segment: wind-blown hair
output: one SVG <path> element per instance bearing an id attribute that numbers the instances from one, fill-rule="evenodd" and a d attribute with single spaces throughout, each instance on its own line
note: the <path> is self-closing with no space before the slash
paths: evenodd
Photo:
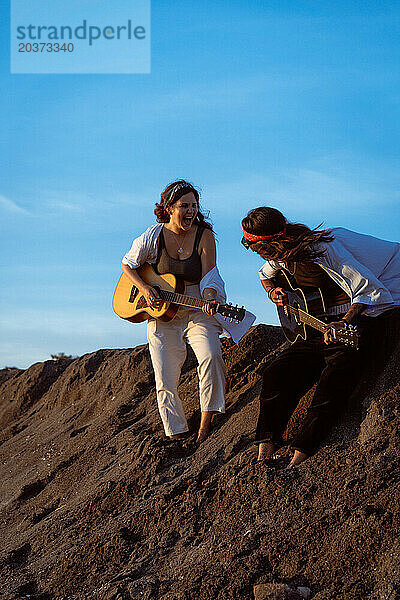
<path id="1" fill-rule="evenodd" d="M 250 211 L 242 221 L 243 229 L 250 234 L 262 236 L 272 236 L 267 240 L 262 240 L 251 244 L 251 249 L 268 259 L 286 263 L 290 262 L 311 261 L 324 255 L 324 249 L 317 246 L 321 243 L 330 243 L 334 238 L 329 229 L 319 229 L 321 225 L 313 230 L 303 224 L 287 222 L 285 217 L 279 210 L 269 207 L 260 207 Z"/>
<path id="2" fill-rule="evenodd" d="M 205 220 L 205 217 L 200 210 L 199 202 L 200 198 L 199 191 L 190 183 L 184 180 L 178 180 L 169 184 L 162 192 L 160 202 L 156 203 L 156 207 L 154 211 L 158 222 L 163 223 L 168 223 L 170 220 L 170 215 L 167 209 L 178 201 L 183 196 L 189 193 L 193 193 L 194 196 L 198 205 L 198 211 L 194 220 L 193 223 L 198 225 L 206 229 L 213 231 L 212 224 Z"/>

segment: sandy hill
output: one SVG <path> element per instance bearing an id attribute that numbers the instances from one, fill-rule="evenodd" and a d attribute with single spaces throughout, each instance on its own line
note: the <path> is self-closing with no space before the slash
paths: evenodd
<path id="1" fill-rule="evenodd" d="M 118 600 L 141 599 L 180 600 L 253 599 L 253 584 L 268 582 L 310 587 L 313 600 L 393 600 L 400 597 L 399 451 L 400 419 L 398 374 L 399 350 L 393 356 L 378 379 L 368 371 L 345 416 L 323 448 L 291 474 L 280 468 L 269 468 L 255 463 L 254 434 L 261 374 L 266 363 L 283 347 L 281 329 L 260 325 L 250 330 L 238 348 L 228 341 L 223 344 L 228 370 L 227 413 L 219 418 L 209 439 L 196 449 L 190 442 L 181 448 L 173 448 L 164 440 L 155 400 L 154 381 L 147 346 L 121 350 L 100 350 L 73 360 L 64 359 L 35 364 L 25 371 L 11 369 L 0 372 L 1 512 L 0 599 Z M 180 387 L 193 432 L 199 420 L 196 362 L 190 353 L 183 369 Z"/>

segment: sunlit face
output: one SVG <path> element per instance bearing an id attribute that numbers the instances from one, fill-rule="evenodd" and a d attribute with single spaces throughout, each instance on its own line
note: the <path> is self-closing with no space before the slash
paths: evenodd
<path id="1" fill-rule="evenodd" d="M 193 193 L 191 192 L 184 195 L 169 208 L 170 218 L 170 223 L 184 230 L 189 230 L 191 227 L 198 211 L 198 206 L 197 201 Z"/>

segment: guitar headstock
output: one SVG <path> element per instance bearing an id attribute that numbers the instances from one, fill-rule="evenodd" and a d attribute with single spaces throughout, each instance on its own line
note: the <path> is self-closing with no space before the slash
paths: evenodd
<path id="1" fill-rule="evenodd" d="M 358 350 L 359 340 L 359 335 L 357 329 L 357 327 L 352 325 L 348 325 L 345 329 L 341 330 L 336 330 L 336 339 L 344 344 L 354 348 Z"/>
<path id="2" fill-rule="evenodd" d="M 225 317 L 233 321 L 234 320 L 239 322 L 243 320 L 245 316 L 245 312 L 246 312 L 244 307 L 238 307 L 237 305 L 233 306 L 232 304 L 226 304 L 224 305 L 219 305 L 217 312 L 221 314 Z"/>

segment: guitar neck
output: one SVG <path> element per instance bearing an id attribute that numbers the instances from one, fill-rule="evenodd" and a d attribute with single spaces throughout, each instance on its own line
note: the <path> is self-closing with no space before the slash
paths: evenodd
<path id="1" fill-rule="evenodd" d="M 208 304 L 209 300 L 200 299 L 174 292 L 161 289 L 159 292 L 161 299 L 170 303 L 194 308 L 201 309 Z M 236 306 L 218 303 L 217 312 L 225 318 L 230 319 L 231 323 L 233 321 L 240 322 L 245 318 L 246 312 L 244 307 L 239 308 Z"/>
<path id="2" fill-rule="evenodd" d="M 201 309 L 205 305 L 207 301 L 177 293 L 164 290 L 160 289 L 159 292 L 160 297 L 165 301 L 170 302 L 184 306 L 187 306 Z"/>
<path id="3" fill-rule="evenodd" d="M 310 326 L 319 331 L 324 332 L 325 330 L 325 323 L 319 319 L 313 316 L 299 308 L 294 307 L 290 305 L 287 305 L 287 308 L 293 313 L 299 317 L 302 322 Z"/>

